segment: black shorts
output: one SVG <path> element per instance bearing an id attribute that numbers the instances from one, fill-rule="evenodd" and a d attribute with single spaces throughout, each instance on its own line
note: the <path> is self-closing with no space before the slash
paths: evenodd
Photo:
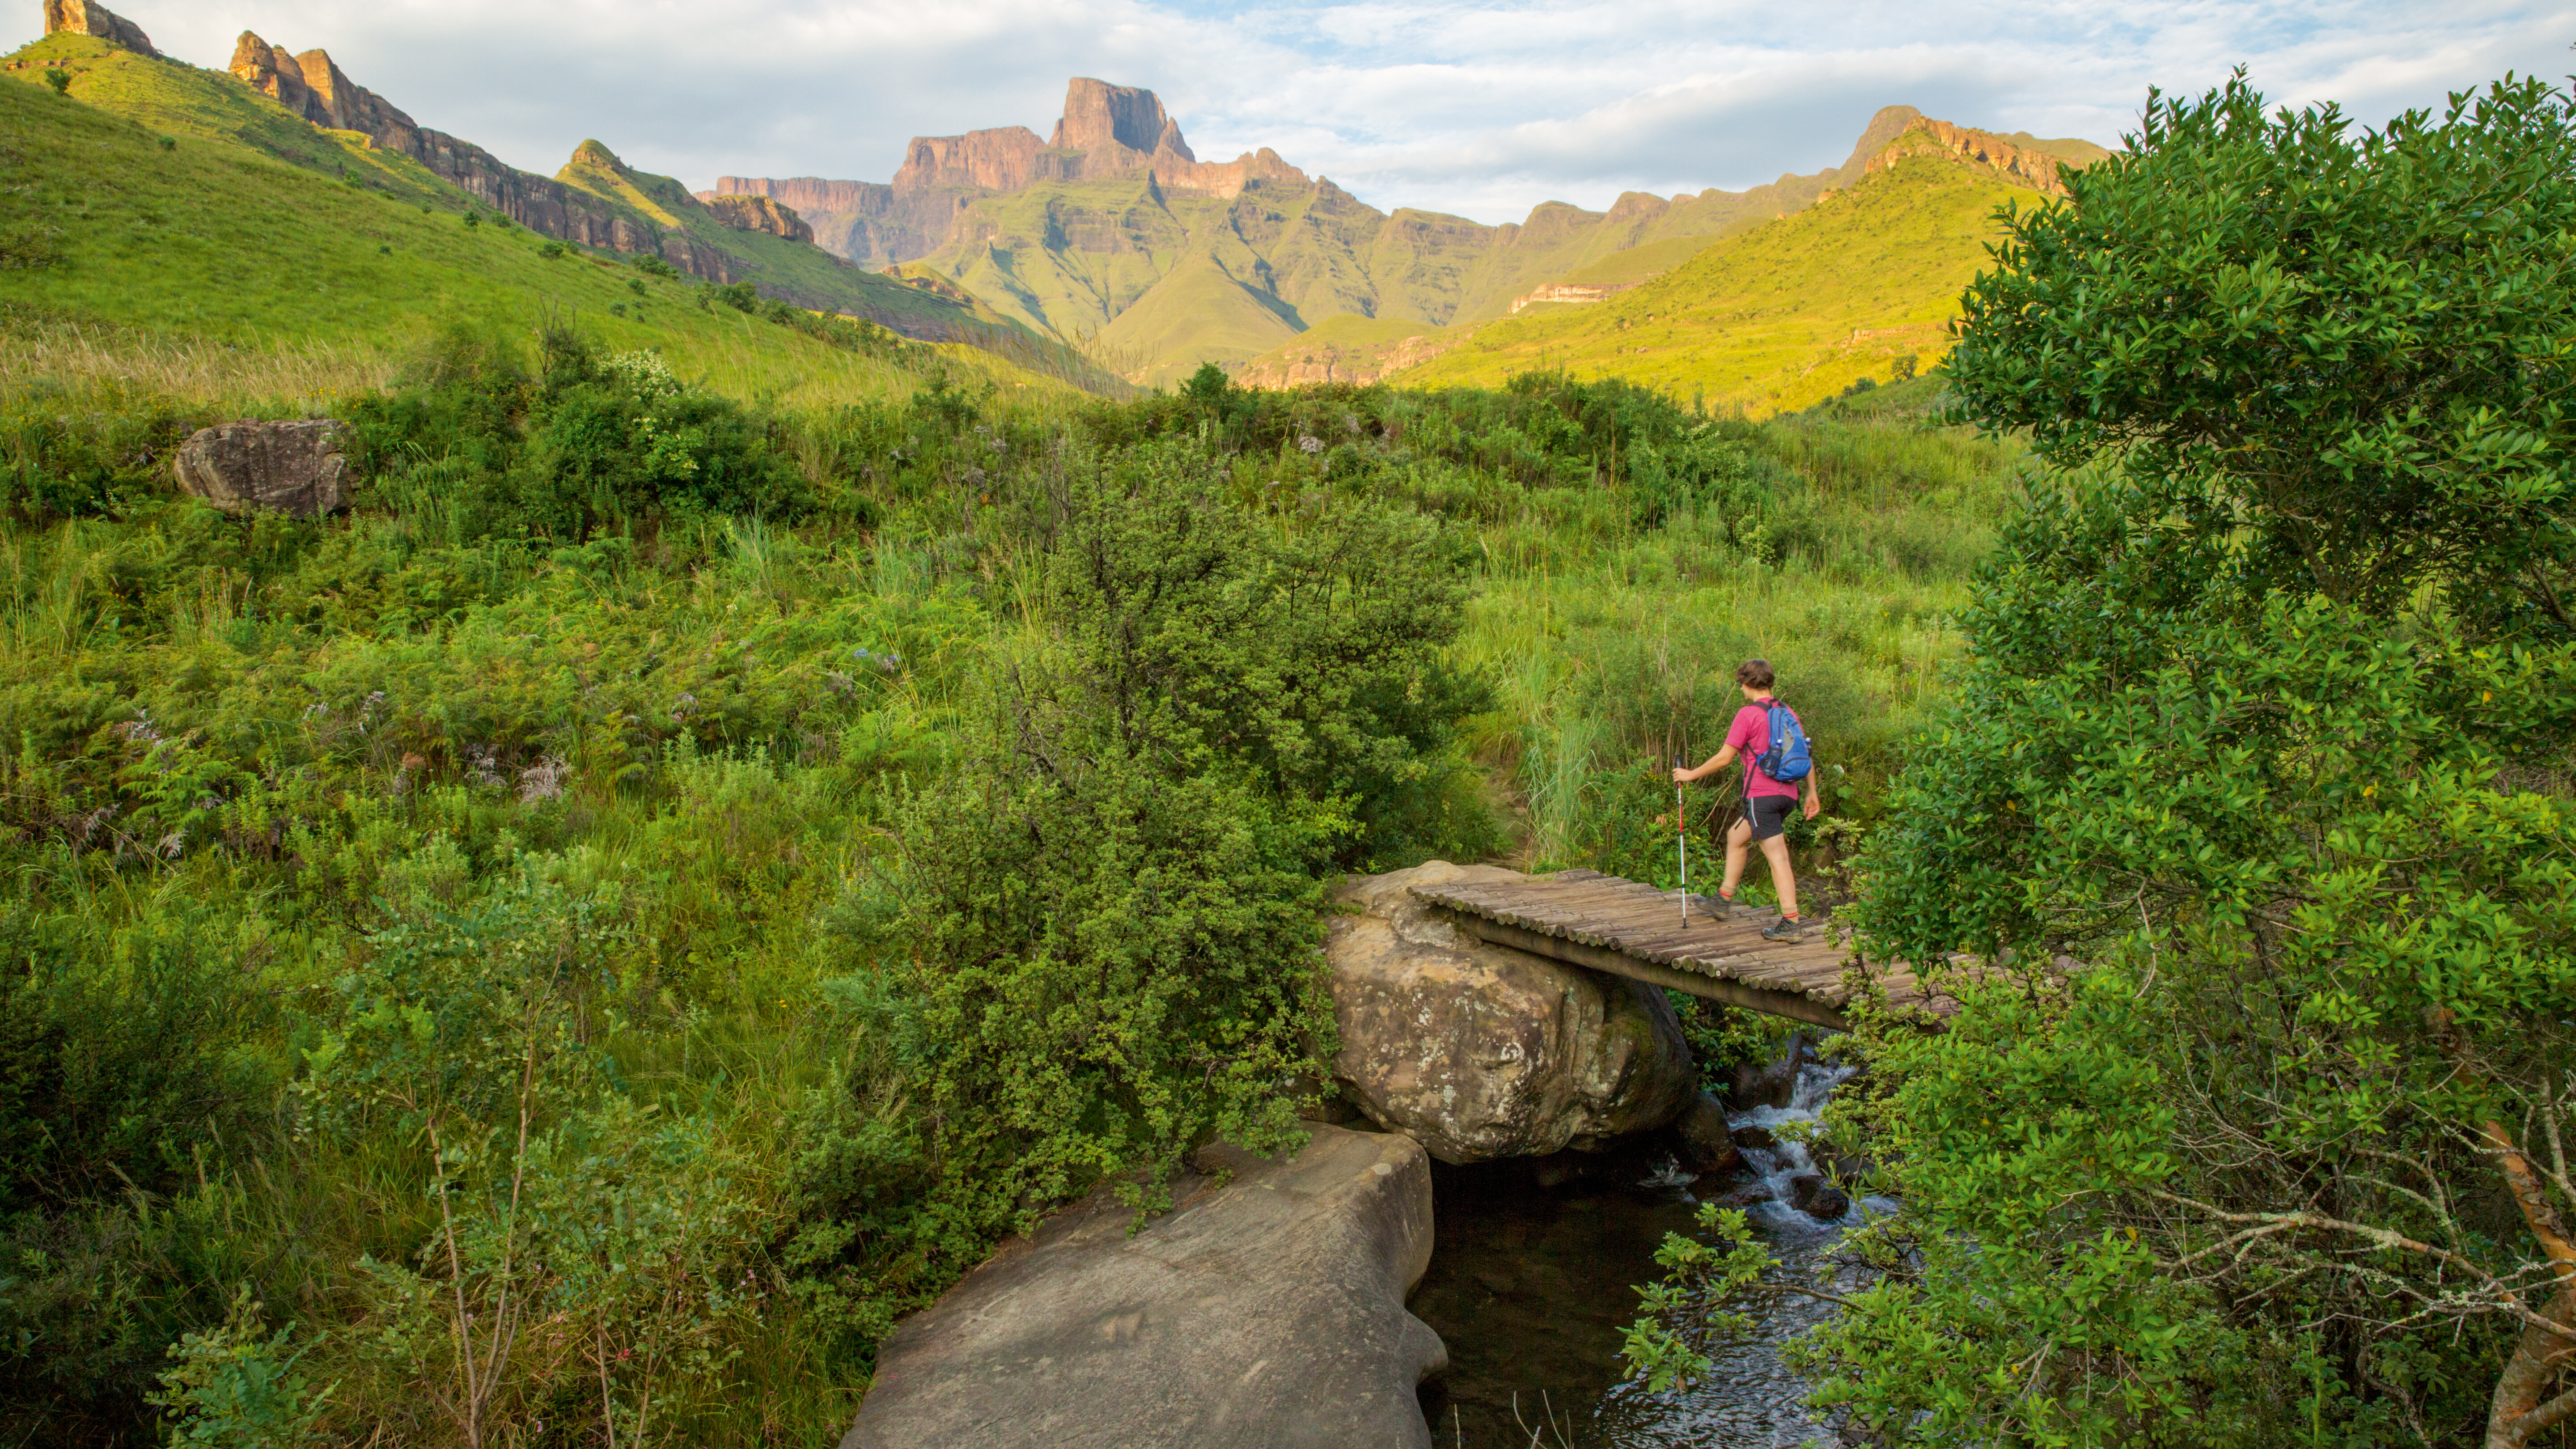
<path id="1" fill-rule="evenodd" d="M 1751 840 L 1758 842 L 1781 836 L 1790 816 L 1799 806 L 1798 797 L 1765 795 L 1748 797 L 1744 801 L 1744 817 L 1752 826 Z"/>

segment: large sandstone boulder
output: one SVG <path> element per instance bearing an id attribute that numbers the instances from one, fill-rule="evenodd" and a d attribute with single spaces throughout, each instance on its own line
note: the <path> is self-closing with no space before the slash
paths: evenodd
<path id="1" fill-rule="evenodd" d="M 1681 1115 L 1697 1094 L 1696 1074 L 1677 1018 L 1659 989 L 1482 942 L 1409 894 L 1415 883 L 1514 878 L 1500 867 L 1432 864 L 1349 882 L 1341 898 L 1357 912 L 1334 920 L 1326 946 L 1341 1046 L 1333 1066 L 1347 1096 L 1372 1120 L 1418 1141 L 1442 1161 L 1457 1163 L 1605 1148 L 1618 1137 L 1662 1127 Z"/>
<path id="2" fill-rule="evenodd" d="M 1199 1154 L 1200 1168 L 1233 1172 L 1228 1184 L 1193 1178 L 1176 1210 L 1129 1236 L 1134 1214 L 1105 1193 L 1049 1221 L 1031 1240 L 1006 1248 L 885 1341 L 873 1385 L 840 1449 L 1398 1449 L 1425 1449 L 1432 1443 L 1415 1394 L 1419 1381 L 1447 1366 L 1440 1338 L 1403 1307 L 1432 1252 L 1432 1192 L 1427 1157 L 1409 1139 L 1317 1125 L 1306 1149 L 1278 1163 L 1221 1147 Z"/>
<path id="3" fill-rule="evenodd" d="M 217 508 L 234 513 L 260 507 L 306 518 L 345 508 L 348 501 L 347 465 L 341 449 L 345 428 L 338 422 L 322 420 L 290 422 L 237 422 L 199 430 L 178 451 L 173 468 L 181 488 Z"/>

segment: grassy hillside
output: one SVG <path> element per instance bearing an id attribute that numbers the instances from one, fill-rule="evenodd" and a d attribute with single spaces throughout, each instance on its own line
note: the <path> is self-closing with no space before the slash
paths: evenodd
<path id="1" fill-rule="evenodd" d="M 1411 386 L 1498 385 L 1512 374 L 1545 365 L 1587 377 L 1611 377 L 1760 416 L 1806 407 L 1866 377 L 1886 380 L 1910 366 L 1927 370 L 1941 358 L 1960 291 L 1984 263 L 1992 210 L 2008 199 L 2033 199 L 1987 173 L 1930 157 L 1906 160 L 1799 214 L 1718 242 L 1677 268 L 1596 305 L 1550 309 L 1433 337 L 1454 346 L 1392 378 Z"/>
<path id="2" fill-rule="evenodd" d="M 1719 234 L 1797 211 L 1861 175 L 1864 162 L 1920 115 L 1909 107 L 1888 107 L 1875 116 L 1844 167 L 1733 193 L 1714 190 L 1668 198 L 1628 193 L 1604 213 L 1550 201 L 1517 224 L 1497 226 L 1407 208 L 1383 214 L 1325 180 L 1287 169 L 1252 175 L 1233 198 L 1157 185 L 1146 173 L 1073 183 L 1049 183 L 973 199 L 949 244 L 922 261 L 1015 320 L 1068 339 L 1091 338 L 1140 362 L 1129 374 L 1135 381 L 1168 382 L 1211 360 L 1233 367 L 1269 351 L 1319 318 L 1346 315 L 1436 327 L 1500 317 L 1530 286 L 1603 267 L 1629 281 L 1678 264 Z"/>
<path id="3" fill-rule="evenodd" d="M 1951 156 L 1919 111 L 1899 105 L 1877 113 L 1842 167 L 1737 193 L 1714 191 L 1664 198 L 1631 192 L 1604 213 L 1547 202 L 1518 224 L 1498 227 L 1411 209 L 1384 215 L 1329 183 L 1285 168 L 1251 176 L 1233 199 L 1157 185 L 1146 173 L 1079 183 L 1047 183 L 972 199 L 948 245 L 924 261 L 1006 315 L 1061 337 L 1094 339 L 1137 362 L 1118 369 L 1138 382 L 1167 383 L 1212 360 L 1259 386 L 1372 379 L 1429 351 L 1451 348 L 1507 316 L 1524 327 L 1570 307 L 1511 314 L 1513 302 L 1546 282 L 1629 287 L 1673 271 L 1711 248 L 1863 185 L 1896 145 Z M 1770 396 L 1811 398 L 1811 356 L 1796 361 L 1797 380 L 1773 384 L 1780 338 L 1727 382 L 1752 407 L 1788 406 Z M 1343 315 L 1410 329 L 1369 342 L 1304 336 L 1316 322 Z M 2041 141 L 2016 132 L 2011 143 L 2087 165 L 2107 153 L 2085 141 Z M 1478 380 L 1556 361 L 1521 348 Z M 1819 284 L 1833 313 L 1848 282 L 1831 278 Z M 2003 189 L 2004 176 L 1970 162 L 1953 163 Z M 1959 239 L 1924 235 L 1936 252 Z M 1851 322 L 1865 333 L 1899 323 Z M 1429 335 L 1425 348 L 1407 348 L 1406 339 Z M 1926 279 L 1900 274 L 1900 291 Z"/>
<path id="4" fill-rule="evenodd" d="M 1239 366 L 1235 380 L 1251 388 L 1279 388 L 1318 383 L 1369 382 L 1447 345 L 1452 332 L 1405 319 L 1365 317 L 1346 313 L 1327 317 L 1266 353 Z"/>
<path id="5" fill-rule="evenodd" d="M 0 84 L 0 293 L 9 345 L 0 351 L 0 382 L 145 379 L 179 397 L 312 397 L 372 387 L 392 358 L 457 320 L 523 332 L 545 316 L 574 317 L 612 350 L 658 349 L 675 370 L 733 395 L 807 404 L 908 394 L 921 383 L 921 365 L 833 346 L 737 309 L 703 306 L 699 287 L 489 221 L 470 226 L 434 198 L 455 193 L 407 159 L 318 133 L 254 92 L 176 63 L 149 61 L 84 38 L 59 36 L 21 53 L 32 60 L 77 66 L 69 97 L 52 93 L 35 64 Z M 975 349 L 951 346 L 917 353 L 1015 388 L 1038 379 Z M 301 165 L 259 143 L 306 142 Z"/>
<path id="6" fill-rule="evenodd" d="M 1761 225 L 1767 218 L 1740 221 L 1719 235 L 1675 237 L 1618 252 L 1549 281 L 1575 285 L 1616 286 L 1632 285 L 1663 274 L 1693 258 L 1725 236 L 1737 235 Z"/>
<path id="7" fill-rule="evenodd" d="M 140 164 L 157 175 L 137 183 L 177 206 L 146 206 L 160 250 L 115 249 L 133 265 L 96 274 L 98 285 L 65 296 L 55 275 L 42 300 L 81 305 L 110 320 L 161 326 L 206 324 L 196 313 L 257 315 L 264 335 L 302 336 L 337 329 L 379 333 L 387 313 L 418 313 L 416 290 L 385 266 L 325 267 L 313 285 L 355 287 L 377 315 L 285 322 L 258 277 L 300 270 L 270 267 L 272 258 L 297 256 L 319 232 L 355 226 L 365 235 L 356 256 L 390 245 L 405 256 L 488 273 L 483 281 L 517 293 L 542 276 L 541 291 L 559 290 L 562 272 L 519 273 L 504 253 L 487 246 L 400 245 L 384 224 L 405 211 L 450 241 L 474 199 L 401 153 L 378 147 L 360 133 L 320 130 L 225 73 L 144 57 L 88 37 L 60 33 L 15 52 L 3 92 L 12 102 L 63 103 L 43 83 L 51 67 L 70 72 L 69 101 L 84 110 L 123 118 L 146 143 L 171 142 L 158 158 L 128 156 L 110 168 Z M 626 169 L 605 146 L 586 142 L 558 178 L 656 231 L 680 230 L 693 244 L 725 254 L 737 274 L 802 307 L 854 314 L 917 337 L 993 339 L 1037 361 L 1046 344 L 984 307 L 900 285 L 805 244 L 721 225 L 672 180 Z M 121 172 L 62 152 L 35 161 L 111 210 L 134 201 Z M 627 275 L 621 270 L 606 288 L 570 288 L 559 304 L 653 310 L 645 300 L 620 295 Z M 268 193 L 264 160 L 328 183 Z M 545 238 L 481 225 L 483 239 L 508 238 L 525 250 L 543 247 Z M 298 291 L 285 317 L 314 313 L 316 292 Z M 459 281 L 468 312 L 487 311 L 470 277 Z M 175 270 L 144 260 L 165 254 L 198 258 Z M 334 187 L 368 206 L 333 205 Z M 684 283 L 651 284 L 677 297 Z M 169 193 L 168 176 L 194 177 Z M 41 149 L 44 137 L 29 130 L 27 144 Z M 798 385 L 766 376 L 758 386 Z"/>

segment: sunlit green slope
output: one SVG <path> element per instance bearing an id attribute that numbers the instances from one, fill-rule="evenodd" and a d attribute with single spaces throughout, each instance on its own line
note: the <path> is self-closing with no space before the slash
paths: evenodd
<path id="1" fill-rule="evenodd" d="M 525 330 L 547 316 L 576 318 L 612 348 L 659 348 L 674 367 L 732 393 L 814 401 L 910 391 L 919 373 L 725 307 L 700 307 L 695 282 L 646 275 L 613 254 L 592 255 L 489 220 L 468 227 L 460 194 L 410 160 L 345 133 L 321 133 L 230 78 L 64 34 L 26 48 L 0 88 L 0 299 L 12 343 L 0 380 L 117 374 L 121 357 L 296 348 L 337 359 L 350 387 L 367 385 L 380 363 L 452 320 Z M 957 365 L 1018 385 L 1034 379 L 979 351 L 947 346 Z M 948 300 L 876 278 L 898 301 L 971 315 Z M 54 65 L 74 72 L 69 96 L 53 94 L 41 78 Z M 256 368 L 231 373 L 256 392 Z"/>
<path id="2" fill-rule="evenodd" d="M 1561 366 L 1582 377 L 1610 376 L 1759 415 L 1808 406 L 1865 376 L 1885 380 L 1910 365 L 1927 369 L 1942 357 L 1960 293 L 1985 261 L 1993 211 L 2008 199 L 2027 205 L 2039 199 L 1983 170 L 1933 157 L 1909 157 L 1804 211 L 1714 243 L 1678 267 L 1597 304 L 1551 308 L 1429 337 L 1446 351 L 1390 376 L 1407 385 L 1499 384 L 1515 371 Z"/>

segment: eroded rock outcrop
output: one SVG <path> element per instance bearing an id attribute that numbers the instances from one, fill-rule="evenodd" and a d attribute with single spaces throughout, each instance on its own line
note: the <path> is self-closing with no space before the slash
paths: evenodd
<path id="1" fill-rule="evenodd" d="M 2066 194 L 2058 171 L 2068 158 L 2014 142 L 1994 134 L 1927 117 L 1918 117 L 1895 139 L 1865 162 L 1867 172 L 1880 171 L 1911 155 L 1926 154 L 1944 156 L 1988 168 L 2014 182 L 2054 196 Z"/>
<path id="2" fill-rule="evenodd" d="M 140 27 L 90 0 L 44 0 L 45 31 L 47 35 L 65 32 L 89 36 L 114 43 L 141 55 L 158 58 L 160 54 Z"/>
<path id="3" fill-rule="evenodd" d="M 1317 1126 L 1305 1150 L 1276 1163 L 1222 1147 L 1199 1154 L 1197 1168 L 1234 1174 L 1224 1187 L 1196 1177 L 1179 1185 L 1177 1209 L 1129 1236 L 1134 1214 L 1105 1192 L 1051 1220 L 1030 1240 L 1008 1246 L 884 1342 L 873 1385 L 840 1449 L 1255 1449 L 1429 1446 L 1415 1386 L 1447 1363 L 1439 1337 L 1404 1309 L 1405 1296 L 1427 1267 L 1432 1245 L 1432 1183 L 1423 1150 L 1405 1138 Z"/>
<path id="4" fill-rule="evenodd" d="M 812 227 L 803 221 L 793 208 L 764 197 L 718 195 L 702 199 L 720 222 L 738 229 L 762 232 L 794 241 L 812 242 L 814 234 Z"/>
<path id="5" fill-rule="evenodd" d="M 420 129 L 412 119 L 379 96 L 349 80 L 324 49 L 315 49 L 297 55 L 246 30 L 238 39 L 229 69 L 239 79 L 277 100 L 284 107 L 321 127 L 361 132 L 382 147 L 418 156 Z"/>
<path id="6" fill-rule="evenodd" d="M 724 284 L 742 279 L 740 268 L 722 253 L 675 230 L 640 222 L 581 187 L 514 169 L 480 146 L 420 125 L 382 97 L 350 80 L 322 49 L 297 54 L 246 30 L 238 37 L 230 73 L 316 126 L 362 133 L 377 147 L 407 155 L 465 191 L 486 207 L 539 234 L 621 253 L 658 255 L 684 273 Z M 686 208 L 701 205 L 676 183 L 631 172 L 601 143 L 585 140 L 566 167 L 567 172 L 587 167 L 612 171 L 655 195 L 658 205 Z M 811 242 L 812 230 L 773 214 L 751 229 Z"/>
<path id="7" fill-rule="evenodd" d="M 1332 922 L 1326 950 L 1341 1044 L 1334 1071 L 1351 1103 L 1386 1129 L 1412 1137 L 1443 1161 L 1457 1163 L 1607 1147 L 1615 1139 L 1665 1126 L 1683 1113 L 1696 1095 L 1696 1074 L 1676 1015 L 1658 990 L 1478 940 L 1409 894 L 1414 883 L 1512 878 L 1503 868 L 1435 863 L 1352 881 L 1340 898 L 1359 910 Z"/>
<path id="8" fill-rule="evenodd" d="M 184 442 L 173 461 L 177 481 L 185 491 L 221 510 L 232 512 L 267 509 L 303 518 L 336 512 L 348 504 L 347 462 L 342 452 L 345 426 L 332 420 L 283 422 L 235 422 L 199 430 Z"/>

